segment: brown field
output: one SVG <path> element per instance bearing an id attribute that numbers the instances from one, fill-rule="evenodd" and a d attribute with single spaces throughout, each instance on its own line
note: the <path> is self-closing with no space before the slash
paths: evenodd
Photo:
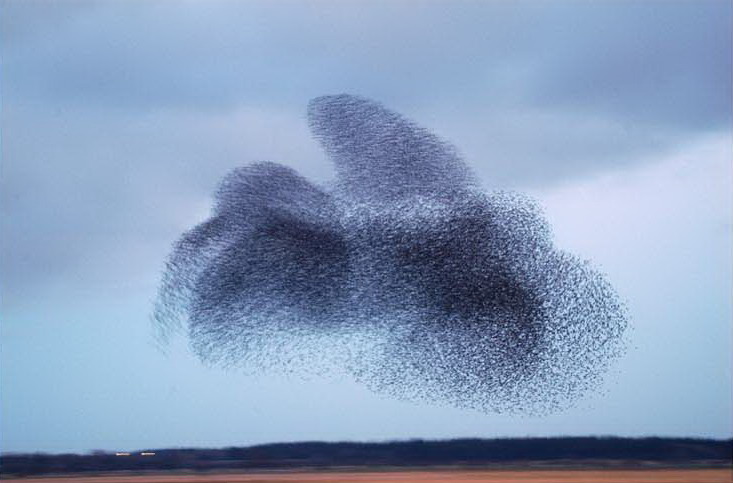
<path id="1" fill-rule="evenodd" d="M 182 473 L 130 474 L 115 474 L 100 476 L 82 476 L 3 478 L 3 482 L 44 483 L 128 483 L 293 483 L 297 482 L 312 483 L 428 483 L 446 482 L 467 483 L 607 483 L 731 483 L 733 479 L 733 469 L 653 469 L 631 470 L 610 469 L 606 470 L 586 469 L 570 470 L 566 469 L 544 470 L 471 470 L 449 469 L 387 471 L 297 471 L 234 473 L 211 473 L 189 474 Z"/>

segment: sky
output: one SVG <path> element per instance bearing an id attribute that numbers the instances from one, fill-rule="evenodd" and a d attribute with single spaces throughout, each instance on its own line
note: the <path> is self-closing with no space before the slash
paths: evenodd
<path id="1" fill-rule="evenodd" d="M 451 1 L 150 1 L 144 2 L 3 0 L 0 4 L 1 161 L 0 166 L 0 452 L 120 450 L 171 447 L 215 447 L 298 440 L 342 440 L 565 435 L 733 437 L 732 225 L 733 195 L 731 67 L 732 4 L 727 1 Z M 541 417 L 486 413 L 391 399 L 374 394 L 345 376 L 299 378 L 219 369 L 201 365 L 182 338 L 163 349 L 154 340 L 150 316 L 165 259 L 179 234 L 207 217 L 216 183 L 231 169 L 260 160 L 288 164 L 318 184 L 330 181 L 334 169 L 309 133 L 305 113 L 309 98 L 344 92 L 372 98 L 410 117 L 456 145 L 487 190 L 516 190 L 537 198 L 552 226 L 556 245 L 596 264 L 616 288 L 630 310 L 629 352 L 613 366 L 602 389 L 563 412 Z"/>

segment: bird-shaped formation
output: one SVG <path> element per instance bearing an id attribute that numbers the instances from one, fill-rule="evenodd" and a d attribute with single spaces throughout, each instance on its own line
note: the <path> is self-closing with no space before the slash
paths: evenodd
<path id="1" fill-rule="evenodd" d="M 316 186 L 290 168 L 272 163 L 259 163 L 234 170 L 220 183 L 210 219 L 184 234 L 175 246 L 164 271 L 154 318 L 165 332 L 185 326 L 195 352 L 206 362 L 253 369 L 313 366 L 344 370 L 373 390 L 401 398 L 442 403 L 481 410 L 540 413 L 562 408 L 596 387 L 610 362 L 623 352 L 627 313 L 611 285 L 590 264 L 556 248 L 540 209 L 531 199 L 515 193 L 485 193 L 454 147 L 414 123 L 372 101 L 348 95 L 314 98 L 308 109 L 310 128 L 334 163 L 336 179 L 330 186 Z"/>

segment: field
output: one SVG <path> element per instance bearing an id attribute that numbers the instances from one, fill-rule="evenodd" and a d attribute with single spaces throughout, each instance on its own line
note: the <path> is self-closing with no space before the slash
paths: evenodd
<path id="1" fill-rule="evenodd" d="M 629 470 L 613 469 L 601 470 L 597 469 L 513 470 L 484 469 L 480 470 L 448 469 L 415 470 L 295 471 L 277 471 L 238 473 L 234 472 L 190 473 L 121 474 L 50 477 L 3 478 L 3 482 L 44 483 L 148 483 L 285 483 L 303 482 L 308 483 L 427 483 L 447 482 L 468 483 L 621 483 L 727 483 L 733 482 L 733 470 L 729 468 L 718 469 L 641 469 Z"/>

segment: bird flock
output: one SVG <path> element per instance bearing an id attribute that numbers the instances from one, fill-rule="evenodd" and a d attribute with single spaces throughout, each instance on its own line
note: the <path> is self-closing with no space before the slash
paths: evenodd
<path id="1" fill-rule="evenodd" d="M 623 353 L 627 311 L 607 279 L 590 264 L 554 246 L 549 226 L 536 202 L 518 193 L 485 192 L 454 147 L 411 121 L 373 101 L 349 95 L 317 97 L 308 106 L 310 129 L 333 162 L 336 178 L 327 186 L 315 185 L 290 168 L 273 163 L 258 163 L 235 169 L 220 182 L 210 218 L 182 235 L 175 245 L 164 270 L 153 317 L 162 334 L 186 330 L 193 350 L 206 363 L 254 371 L 273 370 L 337 372 L 348 374 L 372 390 L 396 398 L 496 412 L 545 413 L 563 409 L 588 392 L 597 389 L 611 362 Z"/>

